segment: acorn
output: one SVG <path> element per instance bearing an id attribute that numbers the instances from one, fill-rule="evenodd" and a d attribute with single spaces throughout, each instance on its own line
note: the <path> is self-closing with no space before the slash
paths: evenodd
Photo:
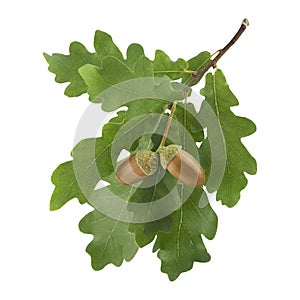
<path id="1" fill-rule="evenodd" d="M 157 154 L 149 150 L 140 150 L 135 154 L 131 156 L 122 163 L 117 169 L 116 173 L 116 177 L 117 181 L 123 184 L 130 185 L 134 184 L 144 179 L 148 176 L 153 174 L 157 169 L 158 163 L 158 159 Z"/>
<path id="2" fill-rule="evenodd" d="M 159 149 L 160 159 L 163 168 L 167 169 L 173 177 L 187 186 L 194 188 L 197 188 L 203 185 L 206 179 L 204 170 L 195 158 L 187 152 L 183 150 L 181 146 L 175 145 L 171 145 L 167 146 L 163 146 Z"/>

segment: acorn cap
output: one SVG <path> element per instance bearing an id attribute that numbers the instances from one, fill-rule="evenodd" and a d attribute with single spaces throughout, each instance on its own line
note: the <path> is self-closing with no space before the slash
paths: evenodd
<path id="1" fill-rule="evenodd" d="M 137 152 L 135 157 L 137 163 L 140 168 L 146 175 L 150 175 L 154 173 L 157 169 L 158 163 L 157 154 L 149 150 L 141 150 Z"/>
<path id="2" fill-rule="evenodd" d="M 171 145 L 167 146 L 164 146 L 160 147 L 159 152 L 160 156 L 160 160 L 161 164 L 164 169 L 167 169 L 167 167 L 169 163 L 174 157 L 178 151 L 182 149 L 182 146 L 176 145 Z"/>
<path id="3" fill-rule="evenodd" d="M 119 183 L 131 185 L 137 182 L 142 180 L 149 175 L 153 174 L 156 171 L 158 163 L 157 155 L 149 150 L 141 150 L 124 161 L 117 169 L 116 174 L 116 178 Z"/>

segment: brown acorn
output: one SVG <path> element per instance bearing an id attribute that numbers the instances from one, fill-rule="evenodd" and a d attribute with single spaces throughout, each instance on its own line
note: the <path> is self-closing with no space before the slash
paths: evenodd
<path id="1" fill-rule="evenodd" d="M 181 146 L 173 145 L 168 145 L 170 146 L 163 147 L 159 150 L 160 158 L 162 166 L 168 170 L 172 175 L 174 177 L 179 181 L 188 186 L 193 188 L 197 188 L 203 185 L 206 179 L 204 170 L 195 158 L 187 152 L 181 149 Z"/>
<path id="2" fill-rule="evenodd" d="M 156 154 L 149 150 L 140 150 L 135 154 L 131 156 L 122 163 L 117 169 L 116 173 L 116 177 L 117 181 L 123 184 L 131 185 L 140 181 L 144 179 L 155 172 L 157 168 L 158 162 L 157 154 Z"/>

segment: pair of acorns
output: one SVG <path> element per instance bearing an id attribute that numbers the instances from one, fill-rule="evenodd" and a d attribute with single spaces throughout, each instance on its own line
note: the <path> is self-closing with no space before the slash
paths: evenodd
<path id="1" fill-rule="evenodd" d="M 187 152 L 181 149 L 181 146 L 176 145 L 160 146 L 157 152 L 153 152 L 149 150 L 141 150 L 127 159 L 117 168 L 116 174 L 116 178 L 121 184 L 131 185 L 136 183 L 155 173 L 158 167 L 159 158 L 163 168 L 168 170 L 171 175 L 179 181 L 187 186 L 194 188 L 202 186 L 205 181 L 205 173 L 202 167 L 194 157 Z"/>

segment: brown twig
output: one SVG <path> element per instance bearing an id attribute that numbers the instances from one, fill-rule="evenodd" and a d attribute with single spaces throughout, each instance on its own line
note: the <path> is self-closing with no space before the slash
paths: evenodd
<path id="1" fill-rule="evenodd" d="M 191 80 L 187 83 L 187 86 L 190 87 L 194 85 L 198 80 L 200 78 L 212 67 L 215 68 L 218 61 L 233 45 L 240 37 L 243 33 L 249 24 L 249 21 L 245 18 L 242 23 L 238 31 L 225 47 L 215 53 L 218 53 L 216 57 L 213 59 L 206 65 L 198 71 L 191 75 L 193 76 Z"/>
<path id="2" fill-rule="evenodd" d="M 184 110 L 186 114 L 186 107 L 188 92 L 189 88 L 195 84 L 211 67 L 215 68 L 217 63 L 222 56 L 231 48 L 234 43 L 238 40 L 249 24 L 249 21 L 245 18 L 242 23 L 239 29 L 232 39 L 222 49 L 214 53 L 217 54 L 215 58 L 211 60 L 211 61 L 198 71 L 191 73 L 193 77 L 192 78 L 186 85 L 187 89 L 184 89 L 185 97 L 185 108 Z M 166 108 L 171 109 L 171 112 L 168 119 L 167 125 L 166 125 L 162 140 L 159 146 L 157 150 L 158 152 L 161 146 L 164 146 L 167 136 L 173 117 L 173 115 L 175 111 L 177 102 L 175 101 L 174 103 L 170 103 Z M 185 123 L 186 121 L 186 115 L 184 117 Z"/>

